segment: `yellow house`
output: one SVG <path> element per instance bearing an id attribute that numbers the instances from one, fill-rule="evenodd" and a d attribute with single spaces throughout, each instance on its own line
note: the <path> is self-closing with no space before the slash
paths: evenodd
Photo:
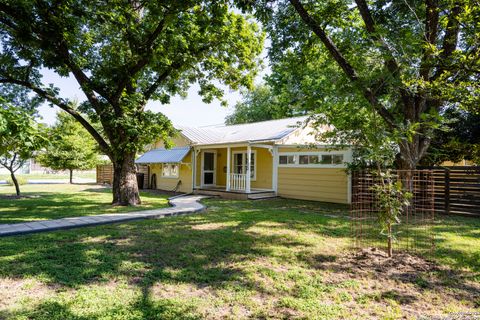
<path id="1" fill-rule="evenodd" d="M 175 148 L 165 149 L 162 142 L 157 143 L 137 160 L 137 164 L 148 165 L 148 180 L 151 188 L 199 194 L 218 195 L 228 198 L 243 199 L 255 199 L 278 196 L 288 198 L 343 203 L 351 203 L 351 180 L 345 169 L 345 163 L 351 161 L 352 149 L 336 150 L 329 146 L 316 143 L 313 129 L 307 122 L 306 117 L 284 119 L 237 125 L 226 125 L 195 128 L 189 127 L 178 127 L 181 135 L 174 140 Z"/>

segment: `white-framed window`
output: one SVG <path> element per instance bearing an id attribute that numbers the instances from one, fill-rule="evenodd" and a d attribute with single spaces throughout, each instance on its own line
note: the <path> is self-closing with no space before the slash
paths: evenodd
<path id="1" fill-rule="evenodd" d="M 296 164 L 297 155 L 280 155 L 279 158 L 279 164 Z"/>
<path id="2" fill-rule="evenodd" d="M 346 160 L 346 152 L 335 152 L 291 152 L 279 153 L 278 163 L 279 167 L 344 167 Z"/>
<path id="3" fill-rule="evenodd" d="M 179 165 L 177 164 L 171 163 L 173 164 L 166 163 L 162 165 L 162 177 L 167 178 L 178 178 L 179 176 Z"/>
<path id="4" fill-rule="evenodd" d="M 234 151 L 233 154 L 233 164 L 232 169 L 233 169 L 232 173 L 242 174 L 246 174 L 247 172 L 247 152 L 245 151 Z M 254 181 L 256 180 L 256 150 L 252 150 L 254 151 L 251 151 L 251 165 L 250 170 L 251 176 L 251 180 Z"/>

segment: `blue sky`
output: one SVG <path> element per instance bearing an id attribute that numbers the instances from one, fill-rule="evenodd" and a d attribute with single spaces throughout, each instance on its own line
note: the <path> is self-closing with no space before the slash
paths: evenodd
<path id="1" fill-rule="evenodd" d="M 232 113 L 234 104 L 241 99 L 240 93 L 232 91 L 227 88 L 224 92 L 229 105 L 228 107 L 222 107 L 219 101 L 214 101 L 209 104 L 203 103 L 200 96 L 197 94 L 199 87 L 195 85 L 190 88 L 187 98 L 183 99 L 177 96 L 171 99 L 171 103 L 167 105 L 163 105 L 158 102 L 152 101 L 148 104 L 147 108 L 156 112 L 161 112 L 170 118 L 174 124 L 190 126 L 200 126 L 223 123 L 226 116 Z M 79 85 L 73 77 L 65 78 L 60 77 L 52 71 L 43 69 L 43 84 L 53 83 L 56 87 L 60 88 L 60 93 L 62 97 L 82 101 L 86 98 L 79 88 Z M 53 108 L 45 105 L 38 110 L 43 119 L 41 121 L 49 124 L 53 124 L 55 120 L 55 115 L 58 110 L 57 106 Z"/>

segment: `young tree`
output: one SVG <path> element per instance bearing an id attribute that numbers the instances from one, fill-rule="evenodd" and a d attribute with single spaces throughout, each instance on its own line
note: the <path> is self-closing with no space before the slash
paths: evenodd
<path id="1" fill-rule="evenodd" d="M 22 109 L 10 106 L 6 107 L 4 101 L 0 107 L 0 164 L 9 171 L 16 190 L 17 196 L 20 196 L 20 189 L 19 184 L 15 176 L 15 172 L 23 166 L 27 160 L 33 157 L 34 152 L 38 150 L 45 145 L 46 141 L 43 128 L 38 125 L 30 114 Z"/>
<path id="2" fill-rule="evenodd" d="M 102 152 L 110 158 L 114 167 L 113 204 L 124 205 L 135 205 L 140 203 L 134 163 L 136 154 L 147 144 L 161 138 L 167 141 L 175 132 L 170 121 L 162 114 L 145 110 L 148 101 L 153 100 L 167 103 L 172 95 L 185 95 L 190 84 L 198 82 L 204 102 L 209 102 L 216 98 L 222 99 L 223 91 L 217 84 L 224 84 L 233 89 L 251 86 L 262 47 L 264 37 L 256 25 L 246 18 L 229 10 L 229 1 L 90 1 L 82 0 L 68 1 L 27 0 L 23 1 L 1 1 L 0 6 L 0 31 L 3 47 L 0 56 L 0 83 L 11 83 L 23 86 L 67 112 L 83 125 L 97 142 Z M 73 75 L 87 99 L 77 109 L 52 85 L 44 85 L 41 80 L 42 68 L 47 68 L 62 76 Z M 103 131 L 102 135 L 81 113 L 87 114 L 91 122 L 100 122 Z"/>
<path id="3" fill-rule="evenodd" d="M 66 112 L 59 112 L 57 115 L 57 121 L 54 126 L 50 129 L 49 137 L 50 145 L 35 158 L 44 166 L 57 170 L 69 170 L 69 181 L 73 184 L 73 170 L 85 170 L 94 168 L 99 160 L 99 156 L 96 143 L 83 126 Z"/>
<path id="4" fill-rule="evenodd" d="M 263 22 L 272 40 L 270 55 L 273 66 L 272 81 L 289 81 L 286 91 L 293 92 L 294 101 L 308 109 L 316 109 L 316 105 L 335 104 L 341 115 L 349 115 L 356 122 L 358 110 L 371 110 L 381 117 L 387 133 L 394 138 L 399 148 L 397 165 L 400 169 L 413 170 L 425 154 L 431 142 L 432 132 L 439 124 L 439 111 L 447 105 L 461 105 L 465 107 L 473 107 L 478 104 L 480 88 L 480 52 L 479 48 L 480 32 L 477 26 L 480 20 L 480 8 L 474 0 L 458 1 L 370 1 L 360 0 L 320 1 L 306 0 L 250 1 L 240 1 L 247 7 L 254 7 L 257 15 Z M 303 93 L 307 93 L 305 99 L 301 99 Z M 339 121 L 345 123 L 348 116 Z"/>

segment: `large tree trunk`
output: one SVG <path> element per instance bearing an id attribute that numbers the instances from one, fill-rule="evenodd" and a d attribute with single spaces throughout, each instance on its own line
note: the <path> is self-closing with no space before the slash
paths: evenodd
<path id="1" fill-rule="evenodd" d="M 13 171 L 11 171 L 11 177 L 15 187 L 16 191 L 16 195 L 19 196 L 20 196 L 20 191 L 19 184 L 17 180 Z"/>
<path id="2" fill-rule="evenodd" d="M 69 169 L 69 183 L 72 184 L 73 184 L 73 169 Z"/>
<path id="3" fill-rule="evenodd" d="M 135 206 L 141 204 L 136 176 L 135 157 L 135 153 L 126 153 L 128 154 L 123 154 L 121 158 L 113 159 L 114 174 L 113 179 L 113 205 L 120 205 L 124 206 L 131 205 Z"/>
<path id="4" fill-rule="evenodd" d="M 398 173 L 401 178 L 404 190 L 408 192 L 413 192 L 413 179 L 414 171 L 418 164 L 425 154 L 431 141 L 427 138 L 421 137 L 419 132 L 412 139 L 412 141 L 407 141 L 406 139 L 400 142 L 399 145 L 400 152 L 397 156 L 396 163 L 397 168 L 400 172 Z"/>

